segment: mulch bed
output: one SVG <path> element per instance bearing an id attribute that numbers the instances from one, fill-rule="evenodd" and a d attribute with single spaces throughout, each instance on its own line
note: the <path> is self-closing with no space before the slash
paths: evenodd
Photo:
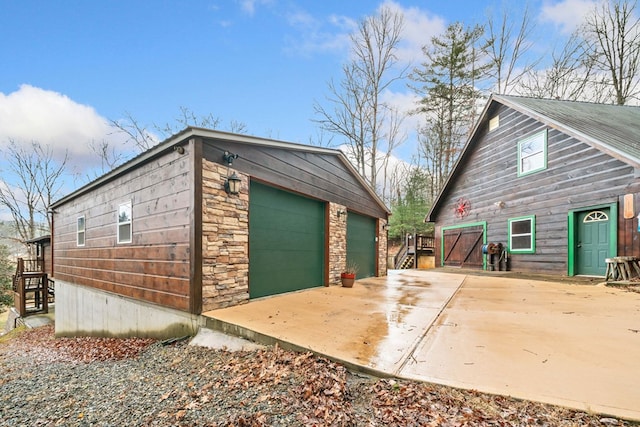
<path id="1" fill-rule="evenodd" d="M 285 351 L 277 347 L 253 351 L 233 352 L 188 346 L 184 340 L 168 345 L 148 339 L 70 338 L 54 339 L 52 325 L 29 330 L 17 330 L 0 339 L 0 424 L 10 426 L 122 426 L 482 426 L 625 426 L 633 424 L 618 419 L 505 397 L 410 381 L 372 378 L 349 372 L 343 366 L 311 354 Z"/>

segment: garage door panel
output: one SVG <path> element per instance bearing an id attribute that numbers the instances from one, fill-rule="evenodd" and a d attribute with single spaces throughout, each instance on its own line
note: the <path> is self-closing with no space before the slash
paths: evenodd
<path id="1" fill-rule="evenodd" d="M 357 278 L 371 277 L 376 275 L 376 219 L 351 212 L 348 213 L 347 220 L 347 263 L 355 262 L 359 268 Z"/>
<path id="2" fill-rule="evenodd" d="M 254 298 L 324 285 L 325 243 L 325 203 L 255 182 L 251 182 L 249 214 L 249 250 L 250 254 L 249 275 L 250 298 Z"/>

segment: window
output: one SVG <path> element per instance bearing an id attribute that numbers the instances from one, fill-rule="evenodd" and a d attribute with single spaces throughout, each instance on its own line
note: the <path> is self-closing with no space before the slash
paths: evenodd
<path id="1" fill-rule="evenodd" d="M 85 218 L 86 217 L 82 216 L 77 218 L 77 246 L 84 246 L 85 244 Z"/>
<path id="2" fill-rule="evenodd" d="M 605 212 L 599 211 L 593 211 L 586 215 L 583 221 L 583 223 L 597 222 L 604 221 L 608 221 L 608 216 Z"/>
<path id="3" fill-rule="evenodd" d="M 509 251 L 513 253 L 535 253 L 535 216 L 529 216 L 525 217 L 515 218 L 508 220 L 509 246 Z"/>
<path id="4" fill-rule="evenodd" d="M 117 243 L 130 243 L 132 240 L 132 206 L 130 201 L 120 205 L 118 211 Z"/>
<path id="5" fill-rule="evenodd" d="M 547 165 L 547 131 L 545 130 L 523 140 L 518 142 L 518 176 L 525 175 L 546 169 Z"/>

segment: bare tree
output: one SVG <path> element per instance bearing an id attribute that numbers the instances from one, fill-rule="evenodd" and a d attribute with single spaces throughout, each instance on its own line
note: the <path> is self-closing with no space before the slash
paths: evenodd
<path id="1" fill-rule="evenodd" d="M 487 75 L 492 85 L 492 91 L 501 94 L 509 93 L 511 89 L 519 84 L 539 62 L 539 60 L 528 61 L 526 57 L 534 43 L 530 40 L 533 28 L 528 10 L 526 7 L 516 29 L 513 21 L 511 21 L 512 13 L 504 8 L 499 20 L 489 15 L 485 29 L 485 51 L 490 65 L 487 69 Z"/>
<path id="2" fill-rule="evenodd" d="M 585 47 L 581 37 L 574 33 L 567 41 L 560 52 L 553 52 L 551 64 L 547 69 L 530 70 L 526 79 L 522 79 L 516 90 L 517 94 L 539 98 L 556 99 L 578 101 L 605 102 L 610 99 L 610 91 L 608 86 L 598 79 L 584 49 Z"/>
<path id="3" fill-rule="evenodd" d="M 637 2 L 626 0 L 607 0 L 595 8 L 593 13 L 589 15 L 581 29 L 581 33 L 587 45 L 587 55 L 595 70 L 603 73 L 608 76 L 608 82 L 612 86 L 615 97 L 614 101 L 619 105 L 625 104 L 630 100 L 638 97 L 638 72 L 640 68 L 640 20 L 637 16 Z"/>
<path id="4" fill-rule="evenodd" d="M 222 120 L 211 113 L 199 116 L 191 109 L 182 106 L 173 124 L 168 122 L 163 125 L 154 124 L 150 126 L 144 125 L 126 111 L 124 119 L 110 121 L 116 133 L 124 134 L 127 142 L 133 143 L 136 152 L 140 153 L 149 149 L 155 145 L 161 140 L 177 133 L 188 127 L 198 127 L 210 129 L 217 129 L 222 128 Z M 94 142 L 90 143 L 90 148 L 101 160 L 103 171 L 106 167 L 112 169 L 126 159 L 125 155 L 114 148 L 112 144 L 104 140 L 98 143 Z M 247 133 L 247 127 L 245 123 L 232 119 L 227 127 L 228 131 L 235 133 Z"/>
<path id="5" fill-rule="evenodd" d="M 53 156 L 53 150 L 48 146 L 44 146 L 37 142 L 32 142 L 28 150 L 15 141 L 11 139 L 7 151 L 8 173 L 4 173 L 0 185 L 0 205 L 8 209 L 16 226 L 18 234 L 23 241 L 35 238 L 44 224 L 45 232 L 51 233 L 51 216 L 49 212 L 49 207 L 61 189 L 62 183 L 61 177 L 65 170 L 67 159 L 67 153 L 61 162 L 56 161 Z"/>
<path id="6" fill-rule="evenodd" d="M 369 182 L 373 188 L 377 188 L 377 180 L 380 167 L 380 153 L 389 153 L 399 141 L 394 122 L 399 117 L 396 111 L 382 101 L 382 94 L 395 81 L 403 77 L 404 70 L 392 73 L 397 62 L 396 53 L 403 25 L 403 15 L 383 6 L 378 15 L 365 18 L 359 25 L 358 31 L 351 35 L 351 61 L 343 66 L 343 78 L 337 86 L 332 80 L 328 85 L 330 94 L 327 98 L 332 108 L 326 108 L 318 103 L 314 103 L 314 110 L 319 119 L 315 120 L 324 130 L 345 137 L 349 157 L 353 159 L 358 170 Z M 382 158 L 388 158 L 388 154 L 384 154 Z"/>
<path id="7" fill-rule="evenodd" d="M 151 132 L 147 130 L 147 126 L 143 125 L 128 112 L 125 112 L 125 117 L 120 120 L 110 120 L 112 126 L 116 132 L 124 134 L 127 138 L 127 142 L 132 142 L 140 153 L 141 152 L 145 151 L 157 144 L 158 140 Z"/>

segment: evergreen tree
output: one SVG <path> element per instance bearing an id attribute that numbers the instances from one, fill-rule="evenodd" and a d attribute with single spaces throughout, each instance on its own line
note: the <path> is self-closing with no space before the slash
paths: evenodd
<path id="1" fill-rule="evenodd" d="M 426 169 L 432 184 L 429 197 L 434 198 L 446 180 L 475 120 L 479 102 L 482 96 L 477 88 L 479 82 L 485 75 L 489 64 L 481 64 L 480 59 L 483 48 L 481 42 L 483 27 L 466 28 L 460 23 L 454 23 L 449 26 L 443 35 L 432 38 L 431 44 L 422 48 L 427 61 L 414 70 L 410 77 L 417 85 L 411 87 L 420 97 L 416 112 L 424 115 L 426 124 L 419 129 L 422 154 L 427 162 Z"/>

